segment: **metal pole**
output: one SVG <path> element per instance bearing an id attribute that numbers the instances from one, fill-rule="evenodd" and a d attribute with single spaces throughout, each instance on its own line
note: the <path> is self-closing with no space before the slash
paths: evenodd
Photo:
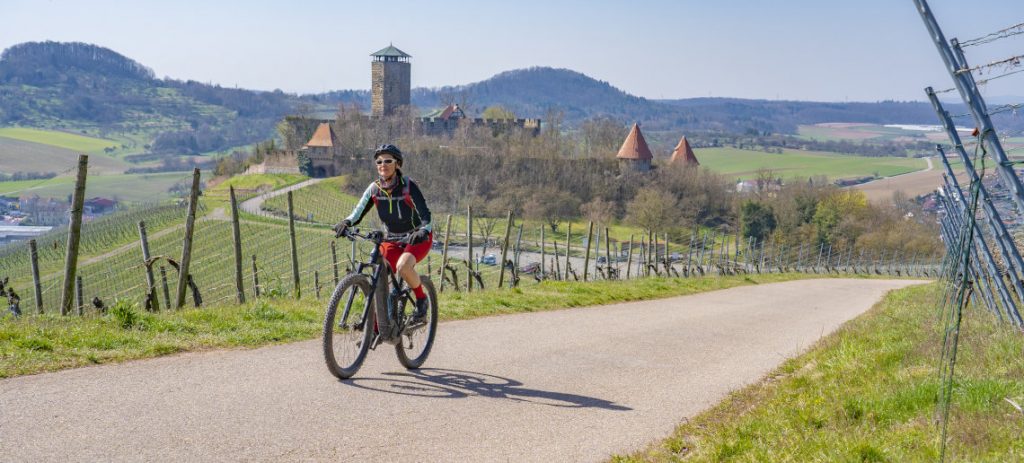
<path id="1" fill-rule="evenodd" d="M 545 225 L 542 224 L 540 227 L 540 249 L 541 253 L 540 268 L 540 275 L 543 280 L 546 270 L 546 253 L 545 230 Z"/>
<path id="2" fill-rule="evenodd" d="M 73 293 L 77 268 L 78 255 L 86 181 L 88 165 L 88 155 L 79 155 L 77 176 L 71 204 L 70 219 L 66 249 L 63 288 L 61 303 L 61 316 L 69 314 L 73 301 Z"/>
<path id="3" fill-rule="evenodd" d="M 925 0 L 914 0 L 918 10 L 961 97 L 972 113 L 981 135 L 988 144 L 997 163 L 996 168 L 1004 185 L 1009 188 L 1019 211 L 1024 213 L 1024 189 L 1019 178 L 1013 171 L 1012 165 L 1002 147 L 990 118 L 983 98 L 978 89 L 957 41 L 952 40 L 952 47 L 947 43 L 944 35 Z"/>
<path id="4" fill-rule="evenodd" d="M 569 259 L 570 255 L 571 239 L 571 222 L 567 223 L 566 246 L 565 261 L 564 272 L 565 280 L 568 281 L 570 272 L 570 263 Z"/>
<path id="5" fill-rule="evenodd" d="M 83 283 L 81 275 L 76 275 L 76 301 L 77 313 L 80 317 L 84 315 Z"/>

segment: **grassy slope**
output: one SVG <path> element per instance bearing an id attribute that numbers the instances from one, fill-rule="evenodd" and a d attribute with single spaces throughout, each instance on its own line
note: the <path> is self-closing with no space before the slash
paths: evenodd
<path id="1" fill-rule="evenodd" d="M 138 321 L 129 329 L 121 328 L 121 321 L 113 316 L 62 317 L 55 315 L 32 316 L 19 319 L 0 318 L 0 378 L 94 364 L 114 362 L 210 348 L 249 347 L 315 338 L 320 335 L 324 302 L 308 298 L 301 301 L 281 298 L 264 300 L 265 304 L 230 305 L 162 312 L 156 314 L 138 313 Z M 655 278 L 631 281 L 579 283 L 553 282 L 512 290 L 466 293 L 442 293 L 440 300 L 442 320 L 466 319 L 489 315 L 535 311 L 682 295 L 743 285 L 781 281 L 810 277 L 806 275 L 787 274 L 685 279 L 667 279 Z"/>
<path id="2" fill-rule="evenodd" d="M 808 352 L 787 362 L 761 382 L 734 393 L 715 407 L 681 424 L 671 437 L 638 454 L 614 458 L 620 461 L 937 461 L 939 428 L 934 422 L 938 384 L 937 366 L 942 337 L 935 312 L 936 284 L 894 291 L 871 311 L 849 323 Z M 1024 405 L 1024 336 L 1005 325 L 998 325 L 989 314 L 972 307 L 965 316 L 947 453 L 954 461 L 1021 461 L 1024 457 L 1024 415 L 1007 402 L 1006 398 Z"/>
<path id="3" fill-rule="evenodd" d="M 772 169 L 776 174 L 786 178 L 805 178 L 816 175 L 825 175 L 831 179 L 872 175 L 876 173 L 884 177 L 920 170 L 926 167 L 925 161 L 918 159 L 887 157 L 868 157 L 809 151 L 785 150 L 783 155 L 729 148 L 707 148 L 694 151 L 702 166 L 730 178 L 753 179 L 758 169 L 765 168 Z"/>

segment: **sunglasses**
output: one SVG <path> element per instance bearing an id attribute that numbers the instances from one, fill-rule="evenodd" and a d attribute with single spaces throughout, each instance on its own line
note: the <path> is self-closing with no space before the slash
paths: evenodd
<path id="1" fill-rule="evenodd" d="M 375 161 L 377 165 L 391 164 L 392 163 L 396 161 L 393 159 L 379 159 Z"/>

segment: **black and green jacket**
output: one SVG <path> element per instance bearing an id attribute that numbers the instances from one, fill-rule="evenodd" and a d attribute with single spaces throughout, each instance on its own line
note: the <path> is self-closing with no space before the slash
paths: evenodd
<path id="1" fill-rule="evenodd" d="M 382 187 L 379 180 L 370 184 L 355 207 L 350 215 L 346 218 L 353 226 L 361 222 L 372 206 L 376 206 L 379 218 L 389 233 L 406 233 L 421 228 L 431 231 L 431 213 L 420 190 L 415 182 L 397 172 L 399 179 L 389 190 Z"/>

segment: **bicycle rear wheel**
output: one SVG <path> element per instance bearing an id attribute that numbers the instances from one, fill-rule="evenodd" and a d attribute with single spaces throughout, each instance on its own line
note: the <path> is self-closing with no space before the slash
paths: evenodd
<path id="1" fill-rule="evenodd" d="M 437 294 L 430 278 L 421 274 L 421 283 L 427 295 L 429 302 L 426 324 L 411 328 L 406 327 L 401 334 L 400 338 L 395 346 L 399 362 L 407 369 L 417 369 L 425 362 L 431 350 L 435 338 L 438 316 L 438 309 Z"/>
<path id="2" fill-rule="evenodd" d="M 350 274 L 343 279 L 334 290 L 328 303 L 324 322 L 322 343 L 325 361 L 330 372 L 335 376 L 341 379 L 349 378 L 356 373 L 365 359 L 374 334 L 374 319 L 370 294 L 371 286 L 369 278 L 361 274 Z"/>

